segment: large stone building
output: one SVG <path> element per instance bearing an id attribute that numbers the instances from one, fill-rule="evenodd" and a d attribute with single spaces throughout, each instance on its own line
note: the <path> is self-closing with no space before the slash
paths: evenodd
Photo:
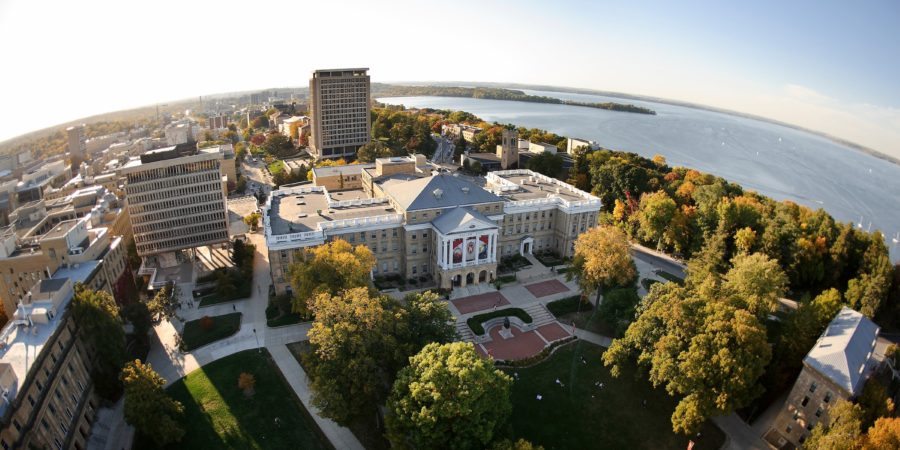
<path id="1" fill-rule="evenodd" d="M 119 173 L 126 178 L 125 189 L 128 201 L 128 211 L 138 255 L 144 257 L 163 254 L 170 255 L 181 250 L 228 241 L 228 218 L 226 198 L 226 178 L 222 170 L 223 153 L 215 148 L 197 150 L 195 145 L 182 145 L 147 152 L 123 166 Z"/>
<path id="2" fill-rule="evenodd" d="M 803 361 L 803 367 L 783 407 L 764 438 L 778 449 L 791 449 L 801 446 L 812 430 L 820 421 L 826 420 L 829 408 L 839 399 L 854 399 L 861 393 L 868 378 L 877 363 L 874 356 L 879 327 L 857 311 L 844 307 L 830 323 Z"/>
<path id="3" fill-rule="evenodd" d="M 88 283 L 96 273 L 98 264 L 85 264 L 59 269 L 52 278 L 35 281 L 30 288 L 29 299 L 18 306 L 0 333 L 0 388 L 4 394 L 0 398 L 0 446 L 4 449 L 86 449 L 98 402 L 90 377 L 91 363 L 90 351 L 77 336 L 77 327 L 68 308 L 74 295 L 75 283 Z"/>
<path id="4" fill-rule="evenodd" d="M 339 190 L 315 184 L 281 189 L 273 192 L 262 209 L 273 282 L 278 293 L 290 290 L 287 272 L 289 265 L 302 257 L 307 249 L 337 239 L 368 246 L 377 258 L 374 276 L 395 274 L 408 278 L 433 279 L 439 287 L 447 288 L 491 281 L 496 277 L 498 260 L 505 256 L 538 252 L 555 252 L 564 256 L 572 256 L 577 235 L 597 224 L 601 204 L 599 199 L 564 182 L 525 170 L 491 172 L 483 181 L 484 187 L 466 178 L 430 170 L 422 156 L 379 158 L 373 167 L 358 167 L 362 187 Z"/>
<path id="5" fill-rule="evenodd" d="M 366 68 L 317 70 L 309 81 L 310 103 L 311 133 L 309 148 L 315 158 L 332 158 L 351 157 L 355 155 L 359 147 L 370 141 L 371 120 L 370 113 L 370 78 Z"/>

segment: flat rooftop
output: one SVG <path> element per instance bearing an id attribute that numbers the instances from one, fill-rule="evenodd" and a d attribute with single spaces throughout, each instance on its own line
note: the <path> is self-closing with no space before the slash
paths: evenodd
<path id="1" fill-rule="evenodd" d="M 501 175 L 500 177 L 520 187 L 515 191 L 504 192 L 503 194 L 514 201 L 548 198 L 552 195 L 571 202 L 585 200 L 579 193 L 571 189 L 567 188 L 535 178 L 533 182 L 528 175 Z M 559 188 L 559 192 L 557 194 L 557 188 Z"/>
<path id="2" fill-rule="evenodd" d="M 327 222 L 398 213 L 386 202 L 353 206 L 348 206 L 329 208 L 328 198 L 324 192 L 309 192 L 272 197 L 269 212 L 271 229 L 273 235 L 287 234 L 317 230 L 319 222 Z M 362 200 L 369 198 L 361 189 L 337 192 L 329 194 L 333 201 Z"/>
<path id="3" fill-rule="evenodd" d="M 7 365 L 11 368 L 16 378 L 16 383 L 9 393 L 9 398 L 14 399 L 24 383 L 29 372 L 33 366 L 47 341 L 56 331 L 66 316 L 62 313 L 66 310 L 74 294 L 70 286 L 69 291 L 58 306 L 56 314 L 45 323 L 37 323 L 30 327 L 18 324 L 16 320 L 9 321 L 0 334 L 4 338 L 0 343 L 0 364 Z M 50 281 L 46 281 L 40 286 L 51 288 L 55 286 L 59 288 L 67 278 L 71 280 L 71 286 L 78 282 L 84 282 L 101 262 L 96 260 L 79 264 L 77 268 L 71 267 L 58 269 Z M 36 302 L 29 305 L 23 305 L 21 309 L 29 316 L 33 313 L 47 315 L 40 309 L 50 309 L 51 302 Z M 9 403 L 0 399 L 0 414 L 4 414 Z"/>

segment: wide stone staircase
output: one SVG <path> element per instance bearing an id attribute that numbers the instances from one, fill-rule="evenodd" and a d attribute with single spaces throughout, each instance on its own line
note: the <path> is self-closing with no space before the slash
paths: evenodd
<path id="1" fill-rule="evenodd" d="M 456 322 L 456 330 L 458 337 L 459 341 L 471 342 L 475 342 L 475 336 L 464 319 Z"/>
<path id="2" fill-rule="evenodd" d="M 534 328 L 536 328 L 556 321 L 556 319 L 542 303 L 536 302 L 521 308 L 532 317 L 532 322 L 530 325 Z"/>

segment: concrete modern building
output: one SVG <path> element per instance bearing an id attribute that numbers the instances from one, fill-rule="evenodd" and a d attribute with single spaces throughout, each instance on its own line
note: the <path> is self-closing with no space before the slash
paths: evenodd
<path id="1" fill-rule="evenodd" d="M 228 117 L 224 115 L 215 115 L 207 118 L 207 128 L 214 130 L 225 129 L 228 125 Z"/>
<path id="2" fill-rule="evenodd" d="M 484 180 L 484 187 L 466 178 L 433 171 L 421 155 L 377 159 L 374 167 L 353 167 L 353 173 L 359 171 L 362 186 L 334 189 L 316 183 L 273 191 L 262 210 L 273 281 L 277 293 L 290 291 L 287 273 L 289 265 L 301 259 L 309 248 L 337 239 L 343 239 L 355 245 L 367 245 L 377 258 L 373 276 L 391 275 L 434 280 L 439 287 L 448 288 L 492 281 L 497 274 L 497 263 L 502 257 L 540 252 L 552 252 L 571 257 L 577 236 L 597 224 L 601 204 L 599 199 L 564 182 L 525 170 L 490 172 Z"/>
<path id="3" fill-rule="evenodd" d="M 228 231 L 226 196 L 226 178 L 222 168 L 223 154 L 218 148 L 198 149 L 189 145 L 183 145 L 150 151 L 128 162 L 119 172 L 126 178 L 125 189 L 128 201 L 128 211 L 138 254 L 143 257 L 171 253 L 200 246 L 228 241 Z"/>
<path id="4" fill-rule="evenodd" d="M 784 405 L 765 437 L 770 444 L 780 449 L 799 448 L 819 421 L 826 420 L 829 408 L 839 399 L 854 399 L 861 393 L 868 378 L 878 363 L 874 356 L 879 327 L 857 311 L 844 307 L 830 323 L 803 361 L 803 368 Z"/>
<path id="5" fill-rule="evenodd" d="M 587 140 L 574 138 L 567 138 L 567 144 L 566 153 L 572 156 L 574 156 L 578 148 L 585 147 L 591 150 L 595 150 L 599 149 L 599 144 L 594 141 Z"/>
<path id="6" fill-rule="evenodd" d="M 352 69 L 340 69 L 318 70 L 314 72 L 309 82 L 310 102 L 311 136 L 309 143 L 309 150 L 315 158 L 338 158 L 355 155 L 359 147 L 369 142 L 371 126 L 370 109 L 370 78 L 365 67 Z"/>
<path id="7" fill-rule="evenodd" d="M 53 278 L 36 281 L 29 289 L 29 300 L 19 305 L 10 319 L 0 332 L 0 381 L 0 445 L 4 449 L 27 449 L 34 448 L 83 450 L 87 448 L 87 441 L 98 403 L 90 378 L 91 360 L 90 351 L 77 336 L 77 327 L 68 308 L 74 295 L 74 285 L 79 282 L 86 283 L 96 271 L 97 263 L 58 269 Z"/>
<path id="8" fill-rule="evenodd" d="M 72 162 L 71 166 L 75 171 L 84 160 L 86 151 L 85 138 L 85 127 L 83 124 L 70 127 L 67 128 L 68 149 Z"/>

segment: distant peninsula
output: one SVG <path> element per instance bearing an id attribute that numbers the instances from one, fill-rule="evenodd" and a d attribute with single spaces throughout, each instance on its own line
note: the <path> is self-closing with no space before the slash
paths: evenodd
<path id="1" fill-rule="evenodd" d="M 657 113 L 653 110 L 635 105 L 610 102 L 595 103 L 566 100 L 553 97 L 530 95 L 520 90 L 491 87 L 422 86 L 396 85 L 390 84 L 372 83 L 373 96 L 429 96 L 469 98 L 544 103 L 588 107 L 607 110 L 652 115 Z"/>

